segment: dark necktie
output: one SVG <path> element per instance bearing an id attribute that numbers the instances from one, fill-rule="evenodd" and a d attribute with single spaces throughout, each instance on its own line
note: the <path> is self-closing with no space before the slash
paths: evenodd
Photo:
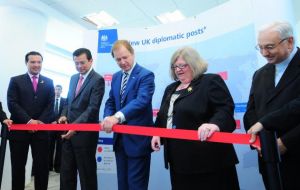
<path id="1" fill-rule="evenodd" d="M 127 83 L 129 74 L 125 72 L 124 73 L 123 82 L 122 83 L 120 92 L 121 102 L 121 106 L 122 108 L 125 98 L 125 92 L 124 94 L 126 87 Z"/>
<path id="2" fill-rule="evenodd" d="M 55 102 L 54 111 L 56 116 L 60 115 L 59 114 L 58 100 L 58 98 L 56 98 Z"/>

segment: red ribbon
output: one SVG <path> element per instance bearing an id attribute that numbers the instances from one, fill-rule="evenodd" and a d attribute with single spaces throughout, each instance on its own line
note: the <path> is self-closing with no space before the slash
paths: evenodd
<path id="1" fill-rule="evenodd" d="M 129 134 L 137 135 L 152 136 L 158 136 L 167 138 L 171 138 L 189 140 L 199 140 L 198 135 L 196 130 L 171 129 L 162 128 L 154 127 L 134 126 L 122 125 L 114 125 L 113 128 L 113 132 Z M 9 130 L 31 130 L 64 131 L 69 130 L 82 131 L 101 131 L 101 126 L 98 124 L 14 124 L 9 127 Z M 244 134 L 221 132 L 215 132 L 211 137 L 206 140 L 212 142 L 226 143 L 239 144 L 250 144 L 249 142 L 251 135 L 249 134 Z M 256 147 L 260 147 L 260 141 L 258 136 L 256 140 L 252 145 Z"/>

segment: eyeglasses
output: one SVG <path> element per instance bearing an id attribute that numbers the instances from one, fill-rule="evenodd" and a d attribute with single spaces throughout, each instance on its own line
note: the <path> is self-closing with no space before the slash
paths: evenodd
<path id="1" fill-rule="evenodd" d="M 260 45 L 259 44 L 255 46 L 255 49 L 260 51 L 265 50 L 270 51 L 274 49 L 284 41 L 288 39 L 289 38 L 285 38 L 280 41 L 279 42 L 276 46 L 276 44 L 268 44 L 264 46 Z"/>
<path id="2" fill-rule="evenodd" d="M 181 64 L 177 65 L 172 65 L 171 68 L 175 70 L 176 68 L 181 69 L 183 69 L 187 67 L 189 65 L 187 64 Z"/>

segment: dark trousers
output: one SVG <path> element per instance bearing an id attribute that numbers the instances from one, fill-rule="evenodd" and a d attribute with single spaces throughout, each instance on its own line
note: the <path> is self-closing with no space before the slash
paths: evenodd
<path id="1" fill-rule="evenodd" d="M 116 162 L 117 166 L 118 188 L 118 190 L 147 190 L 148 188 L 149 176 L 150 172 L 150 168 L 151 154 L 139 157 L 133 157 L 127 156 L 121 143 L 116 143 L 118 144 L 115 148 Z"/>
<path id="2" fill-rule="evenodd" d="M 52 131 L 50 132 L 49 133 L 49 170 L 52 171 L 54 167 L 54 169 L 57 173 L 58 172 L 60 171 L 61 159 L 61 154 L 62 140 L 61 138 L 62 132 L 56 131 Z"/>
<path id="3" fill-rule="evenodd" d="M 279 165 L 281 177 L 282 187 L 283 185 L 283 190 L 293 190 L 300 189 L 300 172 L 299 174 L 300 168 L 300 163 L 293 161 L 282 161 Z M 268 181 L 268 177 L 265 164 L 261 163 L 260 164 L 260 171 L 262 175 L 263 180 L 266 190 L 269 190 L 270 188 Z"/>
<path id="4" fill-rule="evenodd" d="M 222 169 L 220 169 L 220 171 L 201 173 L 179 173 L 174 171 L 172 165 L 170 167 L 170 174 L 171 180 L 172 190 L 200 190 L 198 189 L 205 190 L 239 190 L 239 184 L 236 170 L 235 166 L 230 167 Z"/>
<path id="5" fill-rule="evenodd" d="M 77 147 L 72 144 L 71 140 L 63 140 L 62 147 L 62 158 L 61 162 L 60 181 L 60 190 L 77 190 L 77 172 L 78 170 L 81 186 L 81 190 L 97 190 L 97 184 L 96 161 L 95 157 L 96 151 L 96 145 L 91 147 Z"/>
<path id="6" fill-rule="evenodd" d="M 11 156 L 12 178 L 12 190 L 24 190 L 25 182 L 25 167 L 27 160 L 29 145 L 31 146 L 32 156 L 34 164 L 33 168 L 35 175 L 34 180 L 34 184 L 35 190 L 47 190 L 48 184 L 48 173 L 49 175 L 48 162 L 49 155 L 48 146 L 48 139 L 43 139 L 37 138 L 33 135 L 30 140 L 22 141 L 11 140 L 9 141 Z"/>

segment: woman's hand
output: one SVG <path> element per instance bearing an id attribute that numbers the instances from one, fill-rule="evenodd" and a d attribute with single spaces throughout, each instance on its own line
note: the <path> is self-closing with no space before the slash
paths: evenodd
<path id="1" fill-rule="evenodd" d="M 202 141 L 206 141 L 214 132 L 219 131 L 220 131 L 219 127 L 217 125 L 208 123 L 205 123 L 201 125 L 198 129 L 198 138 Z"/>
<path id="2" fill-rule="evenodd" d="M 161 144 L 160 137 L 158 136 L 153 136 L 151 142 L 151 146 L 154 151 L 159 151 L 160 149 Z"/>

